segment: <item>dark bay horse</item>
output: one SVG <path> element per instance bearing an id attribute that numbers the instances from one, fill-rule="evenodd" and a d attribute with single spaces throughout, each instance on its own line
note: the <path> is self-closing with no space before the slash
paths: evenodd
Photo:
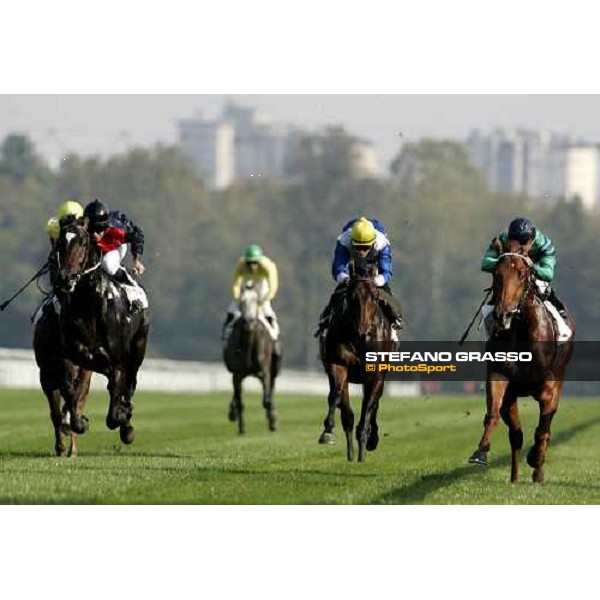
<path id="1" fill-rule="evenodd" d="M 248 281 L 242 291 L 239 305 L 241 316 L 234 325 L 223 351 L 223 356 L 226 367 L 233 375 L 234 394 L 229 409 L 229 419 L 233 422 L 237 421 L 239 434 L 245 433 L 244 412 L 244 405 L 242 401 L 242 380 L 248 376 L 255 376 L 261 381 L 263 389 L 263 406 L 265 410 L 269 429 L 276 432 L 277 418 L 273 396 L 276 378 L 280 372 L 281 362 L 281 355 L 266 326 L 260 318 L 258 290 Z"/>
<path id="2" fill-rule="evenodd" d="M 320 444 L 334 444 L 335 409 L 340 408 L 342 425 L 346 435 L 347 461 L 354 460 L 353 442 L 354 416 L 350 402 L 348 383 L 359 383 L 363 385 L 363 398 L 360 418 L 356 431 L 359 450 L 358 461 L 364 461 L 366 450 L 372 451 L 377 448 L 379 440 L 377 418 L 379 401 L 384 389 L 384 374 L 371 374 L 366 372 L 362 352 L 364 345 L 369 342 L 379 342 L 381 351 L 391 351 L 395 345 L 391 340 L 391 327 L 381 308 L 378 298 L 378 289 L 374 282 L 376 267 L 370 253 L 354 259 L 352 266 L 353 272 L 346 289 L 345 310 L 335 314 L 325 338 L 321 340 L 321 359 L 329 381 L 328 412 L 324 422 L 324 430 L 318 440 Z"/>
<path id="3" fill-rule="evenodd" d="M 49 302 L 42 310 L 34 323 L 33 346 L 42 389 L 47 398 L 50 409 L 50 417 L 54 428 L 55 440 L 55 451 L 58 456 L 77 456 L 78 452 L 77 435 L 70 430 L 70 414 L 67 409 L 65 398 L 67 393 L 65 387 L 67 379 L 71 379 L 76 395 L 75 402 L 78 415 L 83 419 L 84 427 L 87 427 L 87 420 L 83 412 L 91 381 L 91 371 L 67 363 L 64 359 L 60 328 L 59 317 L 53 306 Z M 66 443 L 68 439 L 68 448 Z"/>
<path id="4" fill-rule="evenodd" d="M 574 350 L 575 320 L 569 314 L 565 320 L 573 333 L 569 340 L 559 343 L 556 323 L 542 300 L 535 292 L 535 276 L 532 262 L 528 255 L 530 244 L 523 247 L 518 242 L 510 241 L 505 244 L 496 239 L 495 244 L 500 256 L 494 272 L 493 296 L 495 331 L 486 344 L 486 350 L 494 351 L 500 344 L 503 351 L 527 349 L 532 352 L 532 362 L 510 362 L 498 363 L 488 362 L 486 389 L 487 411 L 484 420 L 484 432 L 478 448 L 468 461 L 473 463 L 486 465 L 492 431 L 501 417 L 508 427 L 512 458 L 511 473 L 511 482 L 517 482 L 519 457 L 523 444 L 523 434 L 519 418 L 517 397 L 532 396 L 538 402 L 540 411 L 538 424 L 534 437 L 534 444 L 527 454 L 527 462 L 533 470 L 532 478 L 534 482 L 543 483 L 545 475 L 543 469 L 546 453 L 551 437 L 551 422 L 557 410 L 566 369 Z"/>
<path id="5" fill-rule="evenodd" d="M 136 388 L 138 371 L 144 359 L 150 322 L 148 307 L 131 310 L 125 290 L 116 284 L 101 267 L 102 256 L 89 234 L 85 220 L 80 219 L 64 227 L 55 247 L 58 272 L 56 292 L 61 304 L 60 330 L 65 362 L 64 395 L 69 413 L 71 430 L 78 435 L 87 431 L 87 420 L 78 408 L 78 398 L 82 397 L 82 381 L 73 379 L 74 366 L 107 376 L 110 401 L 106 422 L 107 427 L 112 430 L 119 428 L 121 441 L 126 444 L 132 443 L 134 438 L 134 428 L 131 422 L 133 411 L 132 398 Z"/>

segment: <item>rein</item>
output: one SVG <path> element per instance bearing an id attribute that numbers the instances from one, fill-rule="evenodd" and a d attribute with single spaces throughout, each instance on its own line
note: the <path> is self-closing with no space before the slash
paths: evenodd
<path id="1" fill-rule="evenodd" d="M 532 277 L 531 270 L 521 297 L 517 304 L 516 308 L 509 312 L 516 315 L 520 314 L 525 304 L 527 298 L 531 289 Z M 525 261 L 528 267 L 531 269 L 533 265 L 533 261 L 528 257 L 521 254 L 516 253 L 512 252 L 507 252 L 502 254 L 498 258 L 498 260 L 508 256 L 511 257 L 517 257 Z"/>

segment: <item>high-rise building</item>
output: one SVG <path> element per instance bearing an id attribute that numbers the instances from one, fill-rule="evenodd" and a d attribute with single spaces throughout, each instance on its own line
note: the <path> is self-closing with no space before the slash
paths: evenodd
<path id="1" fill-rule="evenodd" d="M 199 118 L 187 119 L 179 121 L 179 138 L 183 152 L 191 159 L 193 166 L 197 173 L 207 181 L 208 185 L 217 189 L 228 187 L 233 182 L 235 171 L 234 134 L 234 128 L 226 122 L 210 121 Z"/>
<path id="2" fill-rule="evenodd" d="M 485 176 L 492 189 L 523 194 L 529 197 L 544 200 L 562 197 L 570 201 L 578 195 L 586 208 L 592 208 L 598 204 L 600 191 L 598 183 L 598 171 L 600 163 L 600 155 L 597 148 L 571 136 L 551 133 L 526 130 L 506 131 L 498 129 L 488 135 L 482 134 L 478 131 L 472 131 L 467 140 L 467 146 L 473 163 Z"/>
<path id="3" fill-rule="evenodd" d="M 191 160 L 196 171 L 211 187 L 220 188 L 228 187 L 232 182 L 257 177 L 276 179 L 287 179 L 290 165 L 294 163 L 304 133 L 298 129 L 272 123 L 269 117 L 250 107 L 245 107 L 232 102 L 226 104 L 220 117 L 215 120 L 206 120 L 200 117 L 178 121 L 181 149 Z M 353 137 L 353 162 L 357 177 L 372 177 L 380 174 L 374 147 L 368 141 Z"/>

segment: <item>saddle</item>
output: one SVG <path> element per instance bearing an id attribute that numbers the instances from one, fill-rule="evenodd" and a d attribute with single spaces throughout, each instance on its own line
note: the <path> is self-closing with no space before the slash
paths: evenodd
<path id="1" fill-rule="evenodd" d="M 123 267 L 116 274 L 108 279 L 107 293 L 109 300 L 116 296 L 120 295 L 122 290 L 124 292 L 128 301 L 129 307 L 132 313 L 149 307 L 147 295 L 143 287 L 136 281 L 132 277 Z"/>

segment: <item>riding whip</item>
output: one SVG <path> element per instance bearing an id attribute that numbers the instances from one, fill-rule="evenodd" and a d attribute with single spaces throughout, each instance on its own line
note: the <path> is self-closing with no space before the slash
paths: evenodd
<path id="1" fill-rule="evenodd" d="M 34 281 L 48 272 L 49 268 L 49 261 L 47 261 L 34 275 L 29 281 L 25 284 L 14 294 L 7 300 L 0 305 L 0 311 L 4 311 L 7 306 L 19 295 Z"/>
<path id="2" fill-rule="evenodd" d="M 478 308 L 475 313 L 473 318 L 467 327 L 464 333 L 459 342 L 459 345 L 462 346 L 470 331 L 470 330 L 474 323 L 481 310 L 486 303 L 489 297 L 492 292 L 492 287 L 482 290 L 485 292 L 487 292 L 483 300 Z"/>

